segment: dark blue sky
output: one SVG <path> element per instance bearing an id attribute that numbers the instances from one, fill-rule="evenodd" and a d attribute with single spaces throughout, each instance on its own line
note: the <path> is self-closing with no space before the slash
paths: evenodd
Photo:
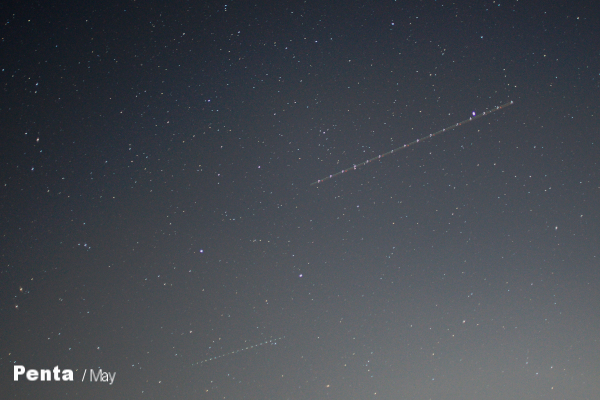
<path id="1" fill-rule="evenodd" d="M 599 14 L 593 1 L 553 5 L 542 2 L 351 1 L 303 2 L 121 2 L 1 5 L 0 47 L 0 240 L 0 361 L 3 392 L 11 398 L 398 399 L 598 398 L 600 373 L 599 171 Z M 314 187 L 310 183 L 510 101 L 513 105 Z M 14 365 L 35 369 L 73 369 L 75 382 L 13 382 Z M 81 382 L 84 369 L 116 372 L 114 385 Z"/>

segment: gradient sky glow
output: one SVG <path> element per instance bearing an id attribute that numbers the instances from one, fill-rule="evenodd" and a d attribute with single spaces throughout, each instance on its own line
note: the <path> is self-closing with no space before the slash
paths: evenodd
<path id="1" fill-rule="evenodd" d="M 0 229 L 0 383 L 5 399 L 107 399 L 595 399 L 600 398 L 600 192 L 600 81 L 600 16 L 595 2 L 530 2 L 364 1 L 305 2 L 125 1 L 54 3 L 13 2 L 3 5 L 0 68 Z M 513 105 L 316 185 L 310 183 L 511 101 Z M 13 382 L 14 365 L 35 369 L 59 367 L 74 370 L 74 382 Z M 89 369 L 117 372 L 113 385 L 80 380 Z"/>

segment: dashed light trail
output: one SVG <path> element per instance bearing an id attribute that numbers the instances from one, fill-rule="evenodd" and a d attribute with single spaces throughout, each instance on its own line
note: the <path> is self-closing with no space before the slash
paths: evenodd
<path id="1" fill-rule="evenodd" d="M 208 358 L 202 361 L 196 363 L 196 365 L 203 364 L 214 360 L 233 355 L 238 353 L 256 348 L 263 345 L 272 344 L 276 344 L 278 340 L 281 340 L 285 338 L 285 336 L 281 337 L 267 340 L 263 342 L 242 348 L 226 353 Z"/>
<path id="2" fill-rule="evenodd" d="M 414 140 L 414 141 L 372 158 L 354 165 L 351 167 L 343 170 L 311 183 L 311 186 L 319 184 L 343 174 L 357 169 L 365 165 L 397 152 L 401 150 L 419 143 L 456 128 L 500 110 L 513 104 L 513 100 L 478 115 L 475 115 L 465 120 L 418 139 Z"/>

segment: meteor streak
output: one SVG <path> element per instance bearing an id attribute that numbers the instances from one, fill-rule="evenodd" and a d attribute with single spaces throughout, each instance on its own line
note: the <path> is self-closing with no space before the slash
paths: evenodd
<path id="1" fill-rule="evenodd" d="M 392 154 L 406 148 L 429 139 L 446 132 L 459 127 L 475 120 L 483 117 L 507 107 L 513 104 L 513 100 L 478 115 L 474 115 L 468 119 L 462 121 L 433 133 L 397 148 L 367 160 L 348 168 L 318 180 L 310 184 L 311 186 L 319 184 L 336 177 L 339 175 L 355 170 L 367 164 Z"/>

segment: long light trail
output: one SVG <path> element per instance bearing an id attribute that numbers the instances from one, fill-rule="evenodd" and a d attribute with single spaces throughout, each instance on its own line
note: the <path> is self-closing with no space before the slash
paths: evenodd
<path id="1" fill-rule="evenodd" d="M 484 117 L 509 106 L 515 102 L 511 101 L 496 107 L 490 110 L 474 116 L 433 133 L 397 148 L 367 160 L 348 168 L 318 180 L 310 184 L 311 186 L 319 184 L 343 174 L 357 169 L 365 165 L 397 152 L 421 142 L 431 139 L 436 136 L 454 129 L 480 118 Z"/>

